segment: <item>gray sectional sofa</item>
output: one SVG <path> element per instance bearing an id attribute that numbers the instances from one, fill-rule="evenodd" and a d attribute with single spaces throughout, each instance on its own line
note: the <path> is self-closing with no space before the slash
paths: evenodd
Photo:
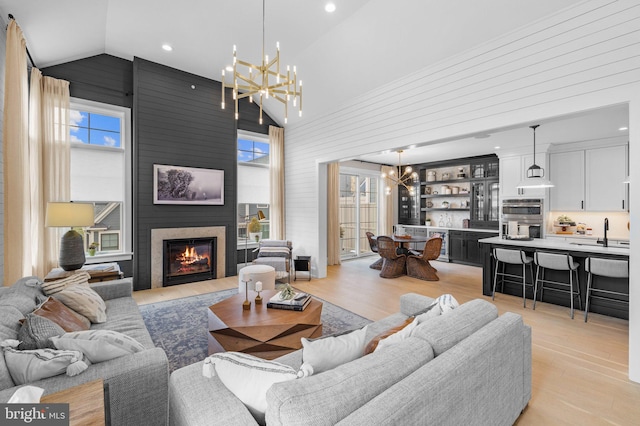
<path id="1" fill-rule="evenodd" d="M 87 370 L 76 376 L 59 375 L 38 381 L 31 384 L 45 389 L 45 395 L 100 378 L 104 380 L 106 393 L 105 404 L 112 425 L 166 425 L 168 417 L 167 409 L 168 393 L 168 360 L 163 350 L 155 347 L 147 330 L 137 305 L 132 296 L 132 279 L 123 279 L 89 284 L 105 301 L 107 309 L 107 319 L 105 323 L 91 325 L 91 329 L 106 329 L 120 332 L 134 338 L 145 347 L 144 351 L 90 365 Z M 20 327 L 19 320 L 36 308 L 38 296 L 43 296 L 40 287 L 32 285 L 35 277 L 25 277 L 10 287 L 0 287 L 0 341 L 7 339 L 16 339 Z M 6 402 L 19 387 L 14 384 L 5 364 L 4 356 L 0 350 L 0 402 Z"/>
<path id="2" fill-rule="evenodd" d="M 510 425 L 514 423 L 531 398 L 531 329 L 523 323 L 521 316 L 511 313 L 498 316 L 497 308 L 486 300 L 476 299 L 460 306 L 447 314 L 430 319 L 417 327 L 409 338 L 397 344 L 316 375 L 272 385 L 267 394 L 266 420 L 268 425 L 417 425 L 421 424 L 450 425 Z M 257 425 L 247 408 L 215 377 L 206 379 L 202 374 L 202 362 L 173 371 L 169 384 L 169 420 L 171 425 Z M 401 312 L 369 325 L 367 339 L 404 322 L 407 317 L 427 307 L 434 299 L 415 294 L 401 296 Z M 296 368 L 302 364 L 301 350 L 275 360 Z"/>

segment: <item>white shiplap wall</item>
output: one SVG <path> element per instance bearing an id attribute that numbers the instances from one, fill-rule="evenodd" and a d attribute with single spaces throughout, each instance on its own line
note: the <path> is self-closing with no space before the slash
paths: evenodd
<path id="1" fill-rule="evenodd" d="M 302 120 L 288 127 L 286 133 L 286 233 L 299 251 L 312 255 L 314 276 L 326 276 L 326 183 L 325 163 L 367 153 L 471 134 L 512 125 L 527 125 L 536 120 L 630 101 L 630 165 L 640 161 L 640 35 L 640 2 L 636 0 L 593 0 L 583 2 L 525 27 L 388 84 L 338 106 L 332 113 L 315 120 Z M 630 315 L 630 337 L 631 355 L 638 354 L 630 365 L 630 377 L 640 382 L 640 323 L 640 316 L 633 315 L 633 307 L 640 308 L 640 290 L 633 292 L 633 284 L 640 286 L 640 265 L 635 267 L 632 260 L 632 307 Z M 631 207 L 640 195 L 640 189 L 634 190 L 632 185 Z M 640 172 L 636 178 L 632 169 L 632 181 L 640 182 Z"/>

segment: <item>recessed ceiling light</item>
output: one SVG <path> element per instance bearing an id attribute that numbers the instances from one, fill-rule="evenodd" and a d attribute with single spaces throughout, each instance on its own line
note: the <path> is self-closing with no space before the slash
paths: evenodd
<path id="1" fill-rule="evenodd" d="M 173 49 L 171 45 L 167 44 L 163 44 L 162 47 L 163 50 L 168 51 L 172 51 Z"/>
<path id="2" fill-rule="evenodd" d="M 495 151 L 496 150 L 498 150 L 502 147 L 498 146 L 494 146 Z"/>
<path id="3" fill-rule="evenodd" d="M 233 67 L 229 65 L 225 67 L 226 71 L 231 72 L 233 71 Z"/>
<path id="4" fill-rule="evenodd" d="M 336 10 L 336 6 L 335 4 L 330 2 L 325 5 L 325 11 L 329 13 L 331 13 L 335 11 Z"/>
<path id="5" fill-rule="evenodd" d="M 628 127 L 623 127 L 625 126 L 621 127 L 617 130 L 621 131 L 625 131 L 628 130 Z"/>

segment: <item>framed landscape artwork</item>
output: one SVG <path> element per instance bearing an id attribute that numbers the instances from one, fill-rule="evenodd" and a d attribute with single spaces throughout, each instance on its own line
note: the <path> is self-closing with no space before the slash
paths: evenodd
<path id="1" fill-rule="evenodd" d="M 224 205 L 224 170 L 219 170 L 154 164 L 154 204 L 175 204 L 198 205 Z"/>

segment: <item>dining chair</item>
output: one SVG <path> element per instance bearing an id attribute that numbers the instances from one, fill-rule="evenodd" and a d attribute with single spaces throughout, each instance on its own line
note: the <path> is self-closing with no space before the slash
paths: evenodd
<path id="1" fill-rule="evenodd" d="M 366 233 L 370 247 L 371 251 L 378 254 L 378 250 L 377 241 L 375 236 L 372 232 L 368 231 Z M 381 270 L 382 268 L 383 259 L 380 256 L 380 258 L 370 265 L 368 266 L 372 269 Z"/>
<path id="2" fill-rule="evenodd" d="M 406 271 L 406 254 L 397 254 L 395 243 L 392 238 L 385 236 L 378 236 L 377 241 L 378 251 L 383 261 L 380 277 L 385 278 L 395 278 L 403 275 Z"/>
<path id="3" fill-rule="evenodd" d="M 423 252 L 418 255 L 409 255 L 407 258 L 407 275 L 414 278 L 429 281 L 437 281 L 440 279 L 436 273 L 437 271 L 428 261 L 437 259 L 440 255 L 443 241 L 441 237 L 433 237 L 426 241 Z"/>

